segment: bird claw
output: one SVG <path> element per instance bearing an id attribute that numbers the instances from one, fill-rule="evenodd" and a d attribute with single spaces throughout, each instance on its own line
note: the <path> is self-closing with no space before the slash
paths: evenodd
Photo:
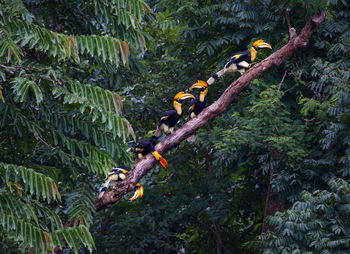
<path id="1" fill-rule="evenodd" d="M 258 63 L 254 62 L 249 64 L 249 68 L 250 68 Z"/>

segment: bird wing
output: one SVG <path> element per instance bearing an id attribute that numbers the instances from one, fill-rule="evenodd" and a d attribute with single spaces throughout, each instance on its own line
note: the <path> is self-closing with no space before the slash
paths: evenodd
<path id="1" fill-rule="evenodd" d="M 189 108 L 189 112 L 193 111 L 196 103 L 199 101 L 199 97 L 197 95 L 196 98 L 192 100 L 191 100 Z"/>
<path id="2" fill-rule="evenodd" d="M 118 168 L 128 171 L 132 170 L 131 169 L 130 167 L 122 166 L 118 166 Z"/>
<path id="3" fill-rule="evenodd" d="M 171 110 L 164 112 L 160 120 L 161 124 L 163 122 L 171 116 L 177 113 L 176 110 Z"/>
<path id="4" fill-rule="evenodd" d="M 144 140 L 142 140 L 137 143 L 136 148 L 141 148 L 141 149 L 146 147 L 149 142 L 148 143 L 146 139 Z"/>
<path id="5" fill-rule="evenodd" d="M 249 51 L 246 51 L 238 53 L 231 57 L 230 61 L 226 63 L 225 68 L 227 68 L 233 63 L 239 63 L 242 58 L 250 54 L 250 52 Z"/>

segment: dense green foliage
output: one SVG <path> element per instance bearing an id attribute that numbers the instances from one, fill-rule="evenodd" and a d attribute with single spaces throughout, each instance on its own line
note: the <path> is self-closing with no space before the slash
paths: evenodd
<path id="1" fill-rule="evenodd" d="M 108 0 L 70 1 L 48 0 L 6 0 L 0 2 L 0 253 L 44 253 L 57 247 L 69 252 L 122 253 L 257 253 L 267 253 L 346 253 L 349 243 L 349 215 L 350 115 L 350 4 L 344 0 L 314 1 L 286 0 L 279 1 L 263 0 L 218 1 L 162 0 Z M 133 159 L 129 149 L 140 139 L 150 135 L 155 129 L 161 113 L 172 108 L 172 98 L 178 92 L 186 89 L 198 79 L 206 80 L 227 61 L 232 54 L 246 50 L 253 41 L 264 38 L 276 50 L 289 40 L 287 17 L 298 32 L 314 12 L 327 7 L 327 20 L 314 33 L 308 46 L 252 82 L 227 111 L 198 131 L 196 143 L 183 142 L 179 147 L 164 155 L 169 163 L 169 170 L 165 171 L 158 165 L 140 181 L 146 191 L 142 199 L 132 202 L 125 199 L 98 213 L 94 211 L 93 201 L 106 174 L 112 166 L 122 165 L 131 166 Z M 239 74 L 227 74 L 208 88 L 207 102 L 212 103 Z M 268 219 L 264 215 L 266 206 L 273 206 L 276 201 L 282 202 L 285 210 Z M 270 54 L 270 50 L 260 50 L 256 61 L 260 61 Z M 270 223 L 270 231 L 262 232 L 263 221 Z M 185 119 L 188 104 L 184 103 Z"/>
<path id="2" fill-rule="evenodd" d="M 96 178 L 99 182 L 113 166 L 119 163 L 131 163 L 131 158 L 127 151 L 126 140 L 133 132 L 131 126 L 122 113 L 122 98 L 116 92 L 102 88 L 109 83 L 103 73 L 118 68 L 126 70 L 130 53 L 137 55 L 144 51 L 145 41 L 141 27 L 141 22 L 149 7 L 143 1 L 88 1 L 72 1 L 68 4 L 50 1 L 34 1 L 6 0 L 0 4 L 0 49 L 1 103 L 0 144 L 1 220 L 1 245 L 4 252 L 19 250 L 44 253 L 57 247 L 70 247 L 76 254 L 83 245 L 91 252 L 95 246 L 89 228 L 93 220 L 94 207 L 93 200 L 96 194 L 96 188 L 91 182 Z M 73 14 L 68 20 L 67 13 Z"/>
<path id="3" fill-rule="evenodd" d="M 276 214 L 276 217 L 269 217 L 269 223 L 275 227 L 275 233 L 264 235 L 267 247 L 264 253 L 348 253 L 349 247 L 349 234 L 350 188 L 349 183 L 341 179 L 336 179 L 329 182 L 330 190 L 317 190 L 312 193 L 306 192 L 302 192 L 300 201 L 295 202 L 291 208 L 284 212 Z"/>

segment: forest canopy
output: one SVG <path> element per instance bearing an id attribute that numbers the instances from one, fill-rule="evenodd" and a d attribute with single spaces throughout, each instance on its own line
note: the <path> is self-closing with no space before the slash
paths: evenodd
<path id="1" fill-rule="evenodd" d="M 241 0 L 237 1 L 141 0 L 0 0 L 0 253 L 294 253 L 347 253 L 350 245 L 350 131 L 350 2 L 343 0 L 313 1 L 293 0 Z M 140 140 L 151 137 L 155 133 L 162 113 L 173 108 L 174 96 L 182 90 L 197 96 L 200 92 L 188 89 L 199 80 L 207 80 L 227 63 L 233 55 L 250 49 L 255 41 L 264 40 L 273 48 L 260 50 L 248 73 L 227 73 L 208 86 L 206 97 L 207 106 L 215 102 L 230 85 L 257 69 L 261 62 L 280 49 L 322 10 L 327 19 L 318 23 L 303 48 L 299 48 L 280 63 L 259 74 L 241 90 L 222 113 L 212 118 L 196 131 L 196 140 L 177 143 L 163 155 L 169 165 L 166 171 L 158 162 L 139 179 L 144 191 L 142 197 L 130 202 L 133 190 L 118 201 L 96 211 L 99 189 L 111 169 L 120 166 L 133 167 L 135 158 L 134 149 Z M 183 114 L 175 129 L 181 128 L 188 120 L 189 99 L 182 102 Z"/>

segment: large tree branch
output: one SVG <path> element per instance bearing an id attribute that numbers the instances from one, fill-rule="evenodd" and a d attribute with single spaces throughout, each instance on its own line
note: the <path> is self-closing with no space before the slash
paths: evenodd
<path id="1" fill-rule="evenodd" d="M 307 46 L 309 39 L 316 27 L 322 23 L 326 17 L 326 12 L 319 12 L 312 17 L 306 24 L 297 37 L 294 28 L 290 29 L 291 38 L 287 44 L 250 69 L 243 75 L 231 84 L 224 92 L 219 99 L 205 109 L 194 119 L 186 123 L 176 131 L 157 144 L 156 150 L 162 154 L 179 145 L 184 140 L 200 128 L 210 120 L 214 118 L 225 110 L 236 97 L 245 87 L 249 85 L 251 81 L 259 76 L 274 65 L 278 66 L 289 56 L 291 55 L 299 49 Z M 102 199 L 96 201 L 95 208 L 98 210 L 116 202 L 128 192 L 133 190 L 136 183 L 153 167 L 156 161 L 152 154 L 148 154 L 145 159 L 142 160 L 135 164 L 133 170 L 129 172 L 126 179 L 117 186 L 111 188 L 111 190 L 105 193 Z"/>

